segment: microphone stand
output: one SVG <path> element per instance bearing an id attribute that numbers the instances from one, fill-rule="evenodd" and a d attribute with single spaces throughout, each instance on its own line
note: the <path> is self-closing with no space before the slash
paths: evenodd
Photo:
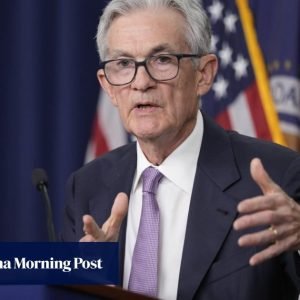
<path id="1" fill-rule="evenodd" d="M 45 205 L 47 218 L 47 226 L 49 241 L 54 242 L 56 241 L 56 239 L 54 227 L 52 220 L 52 212 L 50 200 L 47 189 L 46 185 L 44 183 L 40 183 L 42 184 L 39 184 L 39 189 L 41 192 L 45 201 Z"/>

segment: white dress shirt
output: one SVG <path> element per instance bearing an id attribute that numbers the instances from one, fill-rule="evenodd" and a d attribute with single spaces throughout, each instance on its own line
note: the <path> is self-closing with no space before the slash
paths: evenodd
<path id="1" fill-rule="evenodd" d="M 199 110 L 197 117 L 197 121 L 195 127 L 191 133 L 182 144 L 177 147 L 159 166 L 153 166 L 147 159 L 143 153 L 137 142 L 137 167 L 130 196 L 127 223 L 125 253 L 124 270 L 123 287 L 128 289 L 128 283 L 130 274 L 132 258 L 140 221 L 142 205 L 142 189 L 141 174 L 147 167 L 152 166 L 158 169 L 164 176 L 160 182 L 157 193 L 157 199 L 160 212 L 160 244 L 159 263 L 158 298 L 169 300 L 176 299 L 181 261 L 189 208 L 198 158 L 202 141 L 203 133 L 203 119 Z M 145 274 L 145 281 L 148 275 Z"/>

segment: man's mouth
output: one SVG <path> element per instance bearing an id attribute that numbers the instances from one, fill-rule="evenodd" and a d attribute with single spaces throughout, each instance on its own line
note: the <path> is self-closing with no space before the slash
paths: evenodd
<path id="1" fill-rule="evenodd" d="M 138 104 L 136 107 L 139 109 L 145 109 L 154 107 L 158 107 L 156 105 L 150 104 Z"/>

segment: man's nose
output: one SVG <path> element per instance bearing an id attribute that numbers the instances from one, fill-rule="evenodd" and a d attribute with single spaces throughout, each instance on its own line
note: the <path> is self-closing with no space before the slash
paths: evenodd
<path id="1" fill-rule="evenodd" d="M 131 84 L 132 88 L 140 90 L 145 90 L 151 87 L 155 84 L 155 80 L 151 78 L 151 77 L 147 71 L 145 65 L 138 65 L 137 68 L 136 75 L 132 83 Z"/>

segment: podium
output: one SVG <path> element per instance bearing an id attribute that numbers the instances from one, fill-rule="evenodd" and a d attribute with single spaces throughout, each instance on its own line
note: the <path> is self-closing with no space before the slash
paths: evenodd
<path id="1" fill-rule="evenodd" d="M 6 300 L 15 300 L 19 299 L 26 300 L 46 300 L 53 299 L 76 300 L 129 300 L 153 300 L 156 298 L 153 298 L 130 292 L 119 287 L 104 286 L 96 285 L 83 285 L 61 286 L 32 285 L 0 285 L 0 298 Z"/>
<path id="2" fill-rule="evenodd" d="M 138 294 L 123 289 L 119 287 L 106 286 L 92 285 L 93 286 L 88 285 L 80 286 L 82 285 L 79 285 L 75 286 L 71 286 L 65 287 L 73 291 L 75 291 L 79 293 L 83 293 L 87 295 L 91 295 L 97 296 L 97 299 L 104 300 L 109 300 L 107 299 L 116 300 L 126 300 L 130 299 L 131 300 L 155 300 L 156 298 L 151 297 Z"/>

